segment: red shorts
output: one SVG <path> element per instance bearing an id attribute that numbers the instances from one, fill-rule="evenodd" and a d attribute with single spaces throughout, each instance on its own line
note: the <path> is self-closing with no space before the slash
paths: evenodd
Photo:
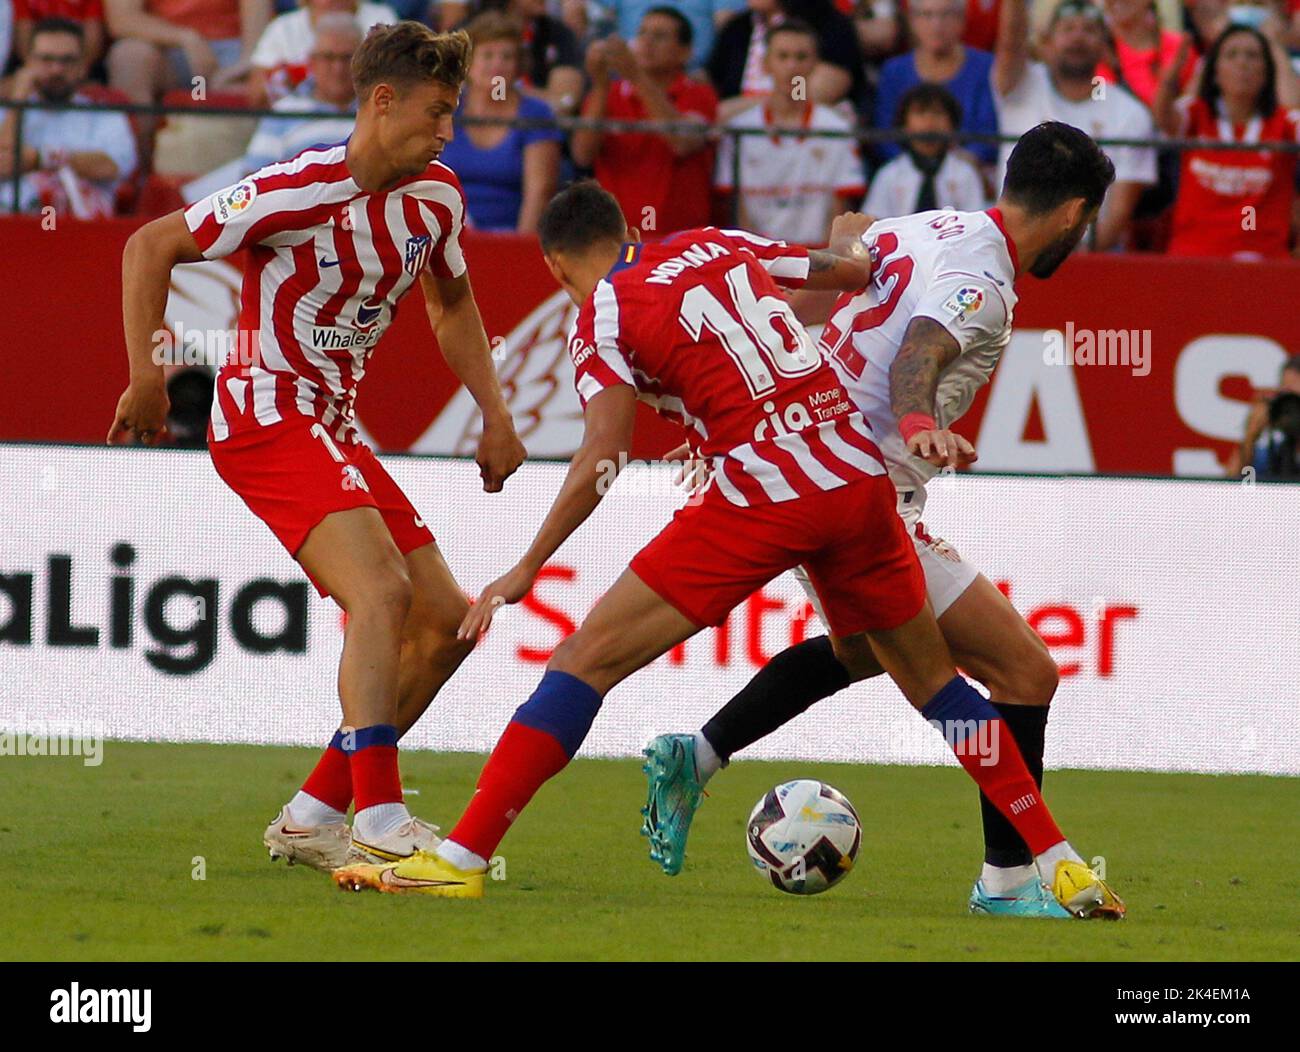
<path id="1" fill-rule="evenodd" d="M 410 501 L 367 446 L 359 442 L 341 443 L 325 434 L 312 434 L 313 420 L 285 420 L 276 424 L 235 434 L 223 441 L 209 443 L 210 456 L 220 477 L 241 497 L 253 513 L 267 525 L 292 556 L 296 554 L 313 528 L 330 513 L 361 507 L 374 507 L 379 513 L 402 554 L 431 543 L 435 539 Z M 322 596 L 329 594 L 315 579 L 311 581 Z"/>
<path id="2" fill-rule="evenodd" d="M 834 490 L 780 503 L 743 507 L 731 504 L 712 489 L 700 503 L 681 508 L 662 532 L 633 559 L 630 567 L 647 585 L 699 627 L 720 625 L 735 606 L 780 574 L 802 564 L 817 593 L 832 633 L 838 637 L 897 627 L 918 614 L 926 599 L 926 581 L 913 543 L 896 511 L 896 490 L 888 476 L 864 478 Z"/>

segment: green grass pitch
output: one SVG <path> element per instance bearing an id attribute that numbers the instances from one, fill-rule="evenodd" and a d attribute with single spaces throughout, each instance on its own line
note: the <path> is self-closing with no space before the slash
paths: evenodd
<path id="1" fill-rule="evenodd" d="M 1300 785 L 1294 779 L 1065 771 L 1048 773 L 1047 797 L 1063 827 L 1086 856 L 1104 853 L 1111 881 L 1130 907 L 1123 923 L 1012 921 L 969 916 L 964 903 L 982 855 L 977 802 L 959 769 L 741 762 L 720 774 L 695 822 L 687 868 L 670 880 L 649 863 L 638 829 L 645 782 L 635 761 L 579 760 L 542 791 L 502 845 L 506 876 L 479 902 L 340 893 L 322 873 L 270 863 L 259 840 L 266 821 L 297 786 L 315 754 L 303 749 L 106 742 L 101 767 L 85 767 L 77 757 L 0 759 L 0 849 L 9 918 L 0 957 L 12 960 L 387 960 L 501 959 L 512 960 L 1300 960 L 1300 872 L 1289 855 L 1300 841 Z M 864 838 L 856 869 L 840 885 L 820 897 L 781 895 L 752 870 L 743 843 L 744 822 L 753 803 L 774 783 L 806 775 L 844 790 L 863 818 Z M 402 768 L 413 811 L 448 828 L 466 801 L 484 757 L 407 752 Z"/>

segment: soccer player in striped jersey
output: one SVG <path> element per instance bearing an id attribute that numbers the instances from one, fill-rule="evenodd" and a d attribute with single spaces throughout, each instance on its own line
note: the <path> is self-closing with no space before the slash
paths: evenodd
<path id="1" fill-rule="evenodd" d="M 930 536 L 922 522 L 927 483 L 942 466 L 960 467 L 976 458 L 970 443 L 949 429 L 987 383 L 1011 337 L 1016 278 L 1026 272 L 1045 279 L 1065 260 L 1094 218 L 1114 174 L 1112 164 L 1084 131 L 1050 121 L 1024 134 L 1012 153 L 999 206 L 986 212 L 932 211 L 873 224 L 864 239 L 876 264 L 872 282 L 838 299 L 820 342 L 856 407 L 870 420 L 898 494 L 898 508 L 924 569 L 930 605 L 959 668 L 988 687 L 991 702 L 1041 788 L 1046 724 L 1059 674 L 1043 642 L 996 587 L 943 541 Z M 690 822 L 704 783 L 734 754 L 785 724 L 818 700 L 885 670 L 868 650 L 850 650 L 821 635 L 780 652 L 696 734 L 661 735 L 648 745 L 650 793 L 659 820 L 647 823 L 652 857 L 671 876 L 681 869 Z M 973 913 L 1063 919 L 1071 916 L 1046 885 L 1056 876 L 1034 865 L 1034 852 L 987 794 L 981 795 L 986 861 L 968 900 Z M 1115 900 L 1089 916 L 1120 916 L 1123 904 Z M 815 607 L 817 592 L 802 578 Z"/>
<path id="2" fill-rule="evenodd" d="M 595 508 L 629 448 L 637 398 L 693 430 L 714 472 L 699 501 L 690 503 L 637 555 L 576 632 L 556 648 L 536 692 L 515 713 L 488 761 L 467 810 L 436 853 L 420 852 L 401 863 L 344 866 L 334 876 L 341 887 L 456 897 L 481 897 L 488 860 L 535 792 L 574 756 L 611 687 L 703 628 L 722 623 L 736 604 L 788 568 L 803 565 L 838 644 L 874 650 L 911 703 L 950 732 L 982 725 L 995 747 L 981 750 L 958 732 L 948 738 L 963 765 L 1032 847 L 1044 868 L 1066 867 L 1072 876 L 1069 905 L 1097 904 L 1099 883 L 1058 830 L 1010 734 L 1000 735 L 998 713 L 957 672 L 925 596 L 925 576 L 895 506 L 895 491 L 870 430 L 773 281 L 790 286 L 860 288 L 871 271 L 864 257 L 814 252 L 731 230 L 693 229 L 648 246 L 633 240 L 615 198 L 593 183 L 580 183 L 555 196 L 541 219 L 539 234 L 550 271 L 580 309 L 569 346 L 584 412 L 584 438 L 554 504 L 520 563 L 484 589 L 462 625 L 461 636 L 477 639 L 498 606 L 527 596 L 541 567 Z M 841 221 L 832 230 L 834 250 L 854 229 Z"/>
<path id="3" fill-rule="evenodd" d="M 356 432 L 353 405 L 370 356 L 403 295 L 419 283 L 442 355 L 482 408 L 483 430 L 477 458 L 485 490 L 497 492 L 525 457 L 500 389 L 459 243 L 466 208 L 459 182 L 437 158 L 448 141 L 471 46 L 465 33 L 439 35 L 414 21 L 373 28 L 354 56 L 352 72 L 360 103 L 354 132 L 345 143 L 309 149 L 291 160 L 267 166 L 233 186 L 139 229 L 123 253 L 124 325 L 132 378 L 118 405 L 108 441 L 133 433 L 148 445 L 162 433 L 167 410 L 162 367 L 151 352 L 163 320 L 172 266 L 246 252 L 237 344 L 218 371 L 208 445 L 216 470 L 294 556 L 322 595 L 331 595 L 348 614 L 338 680 L 343 723 L 302 788 L 268 826 L 263 839 L 272 854 L 328 871 L 351 859 L 392 860 L 438 843 L 434 828 L 408 814 L 400 785 L 396 745 L 472 648 L 456 634 L 468 606 L 423 519 Z M 350 830 L 345 815 L 352 802 L 356 811 Z"/>

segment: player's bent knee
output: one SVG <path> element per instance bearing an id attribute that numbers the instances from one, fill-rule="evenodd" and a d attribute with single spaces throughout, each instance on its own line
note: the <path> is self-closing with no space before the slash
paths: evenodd
<path id="1" fill-rule="evenodd" d="M 403 646 L 411 651 L 420 663 L 438 665 L 458 665 L 473 649 L 474 641 L 457 638 L 458 621 L 452 623 L 441 618 L 436 620 L 422 619 L 414 621 L 408 617 L 403 636 Z"/>
<path id="2" fill-rule="evenodd" d="M 554 650 L 547 664 L 547 671 L 560 671 L 576 677 L 603 694 L 609 687 L 613 664 L 608 658 L 609 648 L 594 638 L 592 633 L 586 633 L 580 628 L 577 632 L 563 640 Z"/>
<path id="3" fill-rule="evenodd" d="M 339 597 L 340 603 L 351 617 L 378 617 L 387 620 L 395 620 L 399 625 L 404 623 L 412 603 L 413 591 L 410 579 L 403 567 L 396 565 L 369 574 L 364 582 L 359 582 Z"/>
<path id="4" fill-rule="evenodd" d="M 871 646 L 868 637 L 864 634 L 839 638 L 832 637 L 832 644 L 836 657 L 848 672 L 853 682 L 876 676 L 884 671 Z"/>
<path id="5" fill-rule="evenodd" d="M 1024 705 L 1045 706 L 1050 704 L 1058 687 L 1060 678 L 1059 668 L 1039 638 L 1035 634 L 1032 639 L 1027 639 L 1024 646 L 1017 647 L 1000 662 L 998 668 L 990 670 L 989 675 L 981 678 L 995 699 L 1009 701 Z"/>

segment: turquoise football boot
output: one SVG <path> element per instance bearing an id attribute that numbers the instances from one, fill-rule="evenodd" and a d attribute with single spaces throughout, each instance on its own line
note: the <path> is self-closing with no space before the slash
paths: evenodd
<path id="1" fill-rule="evenodd" d="M 660 864 L 666 875 L 673 876 L 681 871 L 684 862 L 686 843 L 694 813 L 700 805 L 703 792 L 696 767 L 694 734 L 671 734 L 655 737 L 643 751 L 648 760 L 643 769 L 648 779 L 647 805 L 642 809 L 643 820 L 641 834 L 649 839 L 651 860 Z"/>
<path id="2" fill-rule="evenodd" d="M 1061 906 L 1042 882 L 1036 878 L 1031 878 L 1022 885 L 1002 895 L 994 895 L 988 892 L 981 880 L 977 880 L 971 892 L 969 903 L 970 913 L 977 914 L 1054 919 L 1071 919 L 1071 914 Z"/>

